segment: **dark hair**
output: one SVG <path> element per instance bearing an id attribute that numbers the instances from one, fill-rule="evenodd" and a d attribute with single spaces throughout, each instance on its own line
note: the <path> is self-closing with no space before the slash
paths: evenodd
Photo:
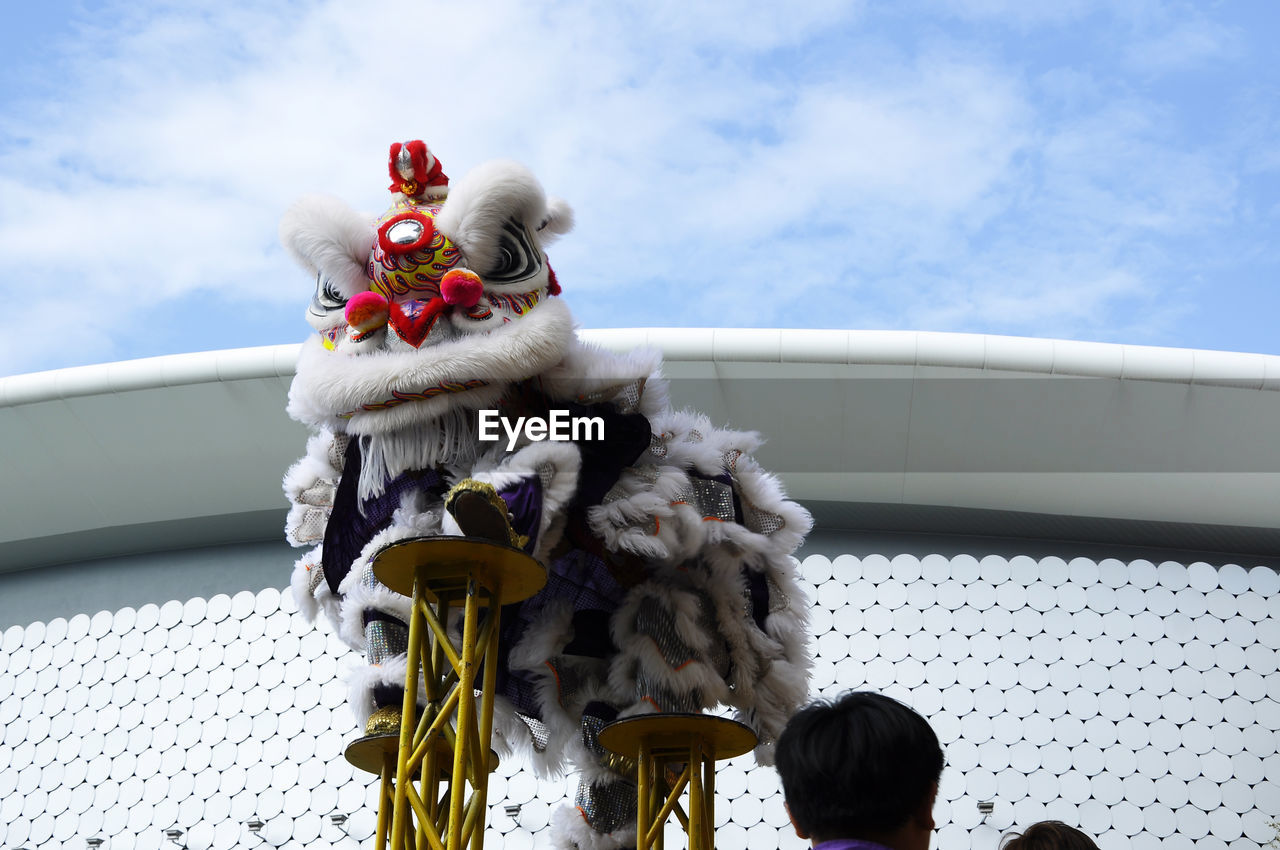
<path id="1" fill-rule="evenodd" d="M 1010 833 L 1005 836 L 1001 844 L 1001 850 L 1099 850 L 1097 844 L 1084 833 L 1060 821 L 1050 820 L 1034 824 L 1021 833 Z"/>
<path id="2" fill-rule="evenodd" d="M 909 707 L 885 695 L 865 692 L 848 692 L 835 701 L 818 700 L 791 717 L 776 745 L 776 763 L 789 809 L 799 829 L 818 839 L 855 838 L 871 833 L 891 831 L 905 824 L 929 796 L 932 784 L 939 780 L 945 760 L 937 737 L 924 718 Z"/>

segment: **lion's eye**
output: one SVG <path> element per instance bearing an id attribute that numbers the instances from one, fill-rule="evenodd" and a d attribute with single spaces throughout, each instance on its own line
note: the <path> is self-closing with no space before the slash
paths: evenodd
<path id="1" fill-rule="evenodd" d="M 347 301 L 337 289 L 331 281 L 320 272 L 317 276 L 317 284 L 310 307 L 310 312 L 316 315 L 321 316 L 343 309 Z"/>
<path id="2" fill-rule="evenodd" d="M 526 229 L 513 218 L 503 224 L 503 231 L 499 238 L 493 264 L 487 274 L 483 275 L 487 282 L 498 284 L 524 280 L 536 274 L 541 268 L 541 254 L 534 245 Z"/>

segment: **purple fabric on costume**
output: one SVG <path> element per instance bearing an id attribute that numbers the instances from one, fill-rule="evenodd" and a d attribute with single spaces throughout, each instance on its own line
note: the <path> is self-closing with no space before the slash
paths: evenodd
<path id="1" fill-rule="evenodd" d="M 503 608 L 501 627 L 503 639 L 500 643 L 501 664 L 498 675 L 498 690 L 508 698 L 518 712 L 542 720 L 536 688 L 537 677 L 522 671 L 510 671 L 505 660 L 510 650 L 549 603 L 568 600 L 574 612 L 595 611 L 612 613 L 621 604 L 627 589 L 614 578 L 613 570 L 601 555 L 573 546 L 552 556 L 546 586 L 535 597 Z"/>
<path id="2" fill-rule="evenodd" d="M 536 542 L 537 531 L 542 520 L 543 490 L 541 480 L 537 475 L 531 475 L 507 489 L 501 490 L 498 494 L 506 504 L 511 517 L 512 528 L 519 534 L 528 536 L 530 540 L 526 549 L 531 549 Z"/>
<path id="3" fill-rule="evenodd" d="M 853 839 L 835 839 L 814 845 L 813 850 L 892 850 L 886 846 L 875 842 Z"/>
<path id="4" fill-rule="evenodd" d="M 346 451 L 343 472 L 335 494 L 333 509 L 325 531 L 322 553 L 322 569 L 327 583 L 334 595 L 364 547 L 377 534 L 390 525 L 393 514 L 399 508 L 406 493 L 417 490 L 428 494 L 429 500 L 439 500 L 448 488 L 441 475 L 433 469 L 406 472 L 386 483 L 383 493 L 374 498 L 360 502 L 357 493 L 361 467 L 360 438 L 351 438 Z"/>

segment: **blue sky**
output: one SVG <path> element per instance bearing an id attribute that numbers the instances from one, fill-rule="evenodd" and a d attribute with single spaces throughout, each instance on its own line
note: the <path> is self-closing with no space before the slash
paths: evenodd
<path id="1" fill-rule="evenodd" d="M 0 339 L 0 375 L 178 352 L 301 341 L 311 284 L 275 241 L 279 214 L 300 194 L 326 191 L 372 213 L 386 207 L 385 155 L 389 142 L 423 137 L 454 177 L 493 156 L 519 159 L 576 209 L 578 227 L 550 251 L 565 294 L 583 326 L 776 326 L 961 331 L 1279 353 L 1280 65 L 1272 57 L 1280 3 L 1120 0 L 754 3 L 426 2 L 136 2 L 47 0 L 7 8 L 0 38 L 0 291 L 13 308 Z"/>

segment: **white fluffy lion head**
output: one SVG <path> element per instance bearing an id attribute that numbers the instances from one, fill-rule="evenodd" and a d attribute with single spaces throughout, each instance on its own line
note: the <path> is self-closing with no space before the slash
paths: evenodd
<path id="1" fill-rule="evenodd" d="M 389 166 L 393 204 L 376 220 L 356 213 L 339 200 L 313 195 L 299 200 L 284 216 L 280 228 L 282 244 L 317 281 L 306 318 L 333 349 L 343 346 L 343 336 L 359 344 L 373 339 L 385 327 L 414 348 L 443 342 L 459 334 L 491 329 L 522 317 L 559 290 L 543 246 L 572 227 L 572 213 L 564 201 L 548 200 L 540 184 L 525 167 L 510 161 L 495 161 L 479 166 L 450 188 L 438 162 L 422 142 L 392 145 Z"/>
<path id="2" fill-rule="evenodd" d="M 572 213 L 564 202 L 549 199 L 529 170 L 514 162 L 498 161 L 480 165 L 451 187 L 437 160 L 421 141 L 392 145 L 388 166 L 394 202 L 381 217 L 362 216 L 337 199 L 320 196 L 304 197 L 288 210 L 279 226 L 283 245 L 317 282 L 305 317 L 320 335 L 304 348 L 295 385 L 296 403 L 311 410 L 304 422 L 340 417 L 354 425 L 366 419 L 370 428 L 393 427 L 404 419 L 460 404 L 472 406 L 492 397 L 499 385 L 530 377 L 557 363 L 573 338 L 572 317 L 555 296 L 560 291 L 543 246 L 572 227 Z M 386 417 L 376 415 L 410 401 L 425 402 Z"/>

